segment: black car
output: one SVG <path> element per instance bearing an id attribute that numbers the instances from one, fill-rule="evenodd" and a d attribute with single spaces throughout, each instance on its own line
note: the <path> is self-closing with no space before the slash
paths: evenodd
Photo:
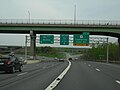
<path id="1" fill-rule="evenodd" d="M 72 60 L 72 58 L 69 58 L 69 60 Z"/>
<path id="2" fill-rule="evenodd" d="M 21 72 L 22 70 L 23 65 L 22 64 L 20 60 L 16 57 L 14 56 L 3 56 L 1 57 L 0 58 L 0 71 L 10 72 L 13 73 L 17 70 Z"/>

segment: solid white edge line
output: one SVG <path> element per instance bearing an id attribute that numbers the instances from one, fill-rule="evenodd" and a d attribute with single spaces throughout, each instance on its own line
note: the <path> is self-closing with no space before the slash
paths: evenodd
<path id="1" fill-rule="evenodd" d="M 116 80 L 117 83 L 120 84 L 120 81 Z"/>
<path id="2" fill-rule="evenodd" d="M 100 71 L 100 69 L 96 68 L 96 71 Z"/>
<path id="3" fill-rule="evenodd" d="M 29 72 L 23 72 L 25 73 L 21 73 L 16 76 L 20 76 L 28 73 Z"/>
<path id="4" fill-rule="evenodd" d="M 71 66 L 71 62 L 69 61 L 68 60 L 69 64 L 65 70 L 52 82 L 45 90 L 51 90 L 55 88 L 59 83 L 68 71 L 69 70 Z"/>

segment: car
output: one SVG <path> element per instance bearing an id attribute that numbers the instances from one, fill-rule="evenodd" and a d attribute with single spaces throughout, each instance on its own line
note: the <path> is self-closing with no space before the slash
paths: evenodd
<path id="1" fill-rule="evenodd" d="M 69 58 L 69 60 L 72 60 L 72 58 Z"/>
<path id="2" fill-rule="evenodd" d="M 56 58 L 55 56 L 54 60 L 58 60 L 57 56 Z"/>
<path id="3" fill-rule="evenodd" d="M 56 57 L 55 56 L 54 61 L 58 61 L 60 60 Z"/>
<path id="4" fill-rule="evenodd" d="M 9 56 L 4 56 L 0 57 L 0 71 L 2 71 L 14 73 L 16 71 L 20 71 L 21 73 L 23 66 L 23 65 L 19 59 L 17 57 L 8 55 Z"/>
<path id="5" fill-rule="evenodd" d="M 59 62 L 64 62 L 64 59 L 60 58 L 62 59 L 59 59 Z"/>
<path id="6" fill-rule="evenodd" d="M 27 60 L 24 60 L 23 63 L 23 65 L 27 64 Z"/>
<path id="7" fill-rule="evenodd" d="M 17 58 L 19 59 L 19 62 L 20 60 L 23 65 L 27 64 L 27 60 L 24 59 L 26 58 L 21 57 Z"/>
<path id="8" fill-rule="evenodd" d="M 78 60 L 78 58 L 75 58 L 75 60 Z"/>
<path id="9" fill-rule="evenodd" d="M 53 59 L 56 61 L 58 61 L 58 58 L 56 57 Z"/>

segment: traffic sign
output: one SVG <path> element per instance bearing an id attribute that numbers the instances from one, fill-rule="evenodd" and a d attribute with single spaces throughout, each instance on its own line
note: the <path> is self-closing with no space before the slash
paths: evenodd
<path id="1" fill-rule="evenodd" d="M 74 46 L 89 46 L 89 44 L 74 44 Z"/>
<path id="2" fill-rule="evenodd" d="M 83 35 L 89 35 L 89 32 L 83 32 Z"/>
<path id="3" fill-rule="evenodd" d="M 74 34 L 74 38 L 73 43 L 74 46 L 89 46 L 89 32 L 83 32 L 83 34 Z"/>
<path id="4" fill-rule="evenodd" d="M 60 37 L 60 45 L 69 45 L 69 35 L 67 34 L 61 34 Z"/>
<path id="5" fill-rule="evenodd" d="M 54 35 L 40 35 L 40 44 L 54 44 Z"/>

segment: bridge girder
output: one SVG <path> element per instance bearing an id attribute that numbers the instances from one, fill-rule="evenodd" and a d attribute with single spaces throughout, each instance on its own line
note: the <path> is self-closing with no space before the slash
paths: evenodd
<path id="1" fill-rule="evenodd" d="M 17 34 L 15 33 L 22 34 L 29 34 L 31 30 L 35 32 L 33 33 L 40 34 L 76 34 L 84 32 L 90 32 L 90 35 L 103 35 L 115 37 L 119 38 L 120 34 L 120 26 L 102 26 L 88 25 L 84 26 L 86 25 L 80 26 L 82 25 L 78 26 L 80 25 L 62 25 L 64 26 L 60 25 L 61 26 L 57 25 L 42 25 L 44 26 L 40 25 L 26 25 L 26 27 L 23 23 L 23 25 L 14 25 L 9 24 L 7 25 L 0 25 L 0 33 L 13 33 Z"/>

